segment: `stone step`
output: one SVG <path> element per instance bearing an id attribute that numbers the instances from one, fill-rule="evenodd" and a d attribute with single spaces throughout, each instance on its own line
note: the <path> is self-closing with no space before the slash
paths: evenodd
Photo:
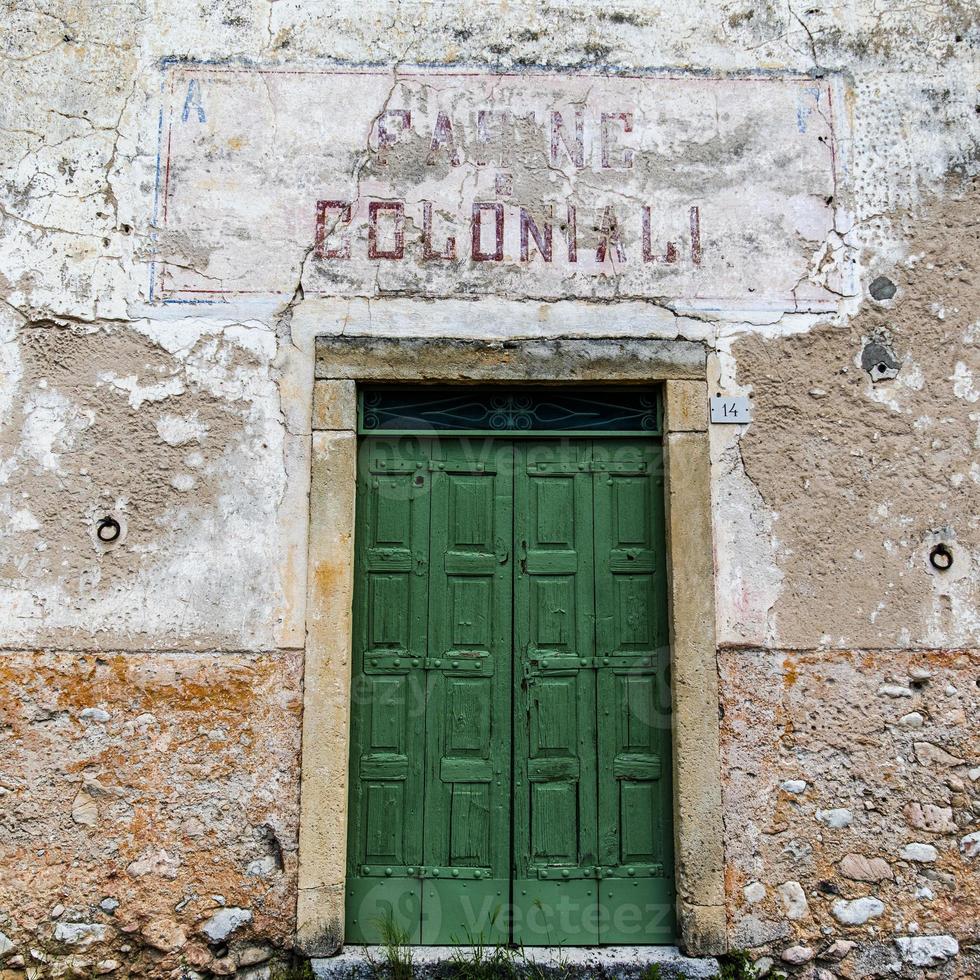
<path id="1" fill-rule="evenodd" d="M 414 980 L 449 980 L 459 972 L 457 965 L 462 958 L 472 963 L 492 961 L 494 957 L 504 956 L 503 965 L 513 964 L 515 969 L 486 970 L 486 978 L 528 977 L 532 980 L 596 980 L 633 980 L 658 975 L 651 967 L 658 966 L 661 980 L 699 980 L 718 976 L 718 963 L 712 958 L 694 958 L 685 956 L 674 946 L 535 947 L 497 953 L 495 947 L 429 946 L 425 947 L 405 947 L 402 952 L 411 955 L 412 967 L 409 976 Z M 382 980 L 391 976 L 384 949 L 378 946 L 348 946 L 336 957 L 312 959 L 313 971 L 318 980 Z"/>

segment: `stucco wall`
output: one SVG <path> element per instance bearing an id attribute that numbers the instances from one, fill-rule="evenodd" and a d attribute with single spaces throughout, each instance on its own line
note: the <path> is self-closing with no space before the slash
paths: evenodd
<path id="1" fill-rule="evenodd" d="M 620 334 L 698 340 L 709 350 L 709 382 L 720 391 L 752 395 L 754 423 L 711 428 L 730 940 L 787 968 L 843 976 L 976 976 L 978 965 L 980 561 L 976 504 L 980 474 L 977 145 L 980 25 L 972 5 L 589 4 L 224 2 L 5 5 L 0 184 L 0 569 L 0 956 L 11 977 L 88 962 L 106 973 L 233 972 L 290 943 L 294 924 L 313 348 L 316 333 L 486 337 Z M 696 308 L 628 271 L 546 282 L 533 269 L 435 275 L 408 283 L 332 273 L 315 264 L 312 219 L 290 240 L 269 239 L 260 217 L 236 239 L 255 269 L 283 269 L 280 291 L 194 304 L 164 304 L 147 289 L 161 243 L 154 215 L 164 78 L 183 60 L 238 67 L 432 66 L 491 70 L 752 73 L 830 81 L 842 95 L 833 147 L 839 166 L 831 226 L 817 239 L 789 243 L 806 258 L 797 284 L 802 302 L 776 309 L 733 300 L 715 309 Z M 249 175 L 276 158 L 275 112 L 255 134 L 265 149 L 222 163 Z M 193 274 L 208 272 L 207 242 L 191 238 L 172 245 Z M 118 545 L 99 544 L 94 525 L 106 513 L 124 526 Z M 743 269 L 774 246 L 767 239 L 733 253 Z M 927 558 L 940 541 L 953 551 L 953 568 L 937 572 Z M 771 162 L 745 180 L 775 180 Z M 369 172 L 376 153 L 366 139 L 362 162 Z"/>

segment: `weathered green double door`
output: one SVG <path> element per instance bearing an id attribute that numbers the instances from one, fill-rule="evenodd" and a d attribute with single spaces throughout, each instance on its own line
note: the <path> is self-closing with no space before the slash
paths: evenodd
<path id="1" fill-rule="evenodd" d="M 346 941 L 377 943 L 391 924 L 412 943 L 516 942 L 526 944 L 666 943 L 674 941 L 669 712 L 661 448 L 653 439 L 428 439 L 403 436 L 362 440 L 359 456 Z"/>

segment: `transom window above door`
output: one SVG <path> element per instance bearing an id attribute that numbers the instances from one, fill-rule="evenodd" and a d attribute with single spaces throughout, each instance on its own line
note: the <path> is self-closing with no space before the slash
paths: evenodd
<path id="1" fill-rule="evenodd" d="M 362 389 L 360 393 L 359 430 L 362 434 L 419 434 L 444 431 L 460 435 L 493 433 L 524 434 L 540 436 L 550 434 L 658 435 L 661 431 L 661 402 L 657 388 L 633 387 L 595 389 L 559 386 L 544 388 L 481 386 L 467 387 L 417 387 L 380 386 Z"/>

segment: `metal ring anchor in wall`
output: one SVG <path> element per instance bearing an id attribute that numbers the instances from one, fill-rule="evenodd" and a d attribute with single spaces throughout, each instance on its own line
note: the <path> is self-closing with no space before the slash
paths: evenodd
<path id="1" fill-rule="evenodd" d="M 101 519 L 96 530 L 96 534 L 99 540 L 104 543 L 112 543 L 119 539 L 121 532 L 121 526 L 119 522 L 110 516 L 106 516 Z"/>

